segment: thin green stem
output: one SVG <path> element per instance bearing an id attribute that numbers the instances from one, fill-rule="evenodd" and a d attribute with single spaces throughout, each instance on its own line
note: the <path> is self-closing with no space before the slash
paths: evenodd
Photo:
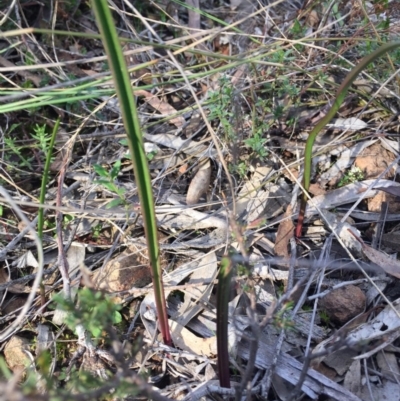
<path id="1" fill-rule="evenodd" d="M 165 300 L 160 261 L 157 226 L 155 214 L 151 180 L 146 155 L 144 148 L 141 129 L 128 72 L 115 26 L 109 8 L 107 0 L 92 0 L 92 5 L 101 34 L 114 81 L 126 131 L 136 179 L 144 223 L 149 256 L 152 272 L 153 285 L 160 330 L 165 344 L 172 345 Z"/>
<path id="2" fill-rule="evenodd" d="M 60 123 L 60 119 L 58 118 L 54 126 L 50 142 L 47 151 L 45 164 L 43 174 L 39 199 L 39 204 L 44 205 L 47 186 L 51 160 L 52 155 L 56 137 Z M 41 242 L 43 242 L 44 213 L 44 208 L 40 207 L 38 213 L 38 236 Z M 43 282 L 40 282 L 40 291 L 41 305 L 44 306 L 46 302 L 45 289 Z"/>
<path id="3" fill-rule="evenodd" d="M 357 77 L 359 73 L 363 71 L 369 64 L 388 52 L 400 47 L 400 42 L 391 42 L 382 46 L 369 55 L 365 56 L 350 72 L 338 89 L 335 101 L 327 114 L 314 128 L 309 135 L 306 143 L 304 161 L 304 172 L 302 185 L 304 190 L 302 195 L 298 220 L 295 232 L 295 235 L 298 239 L 301 235 L 304 219 L 307 202 L 309 196 L 308 193 L 311 178 L 312 156 L 313 145 L 317 136 L 325 126 L 329 123 L 341 106 L 347 94 L 350 87 Z"/>
<path id="4" fill-rule="evenodd" d="M 44 204 L 48 180 L 48 178 L 53 150 L 60 122 L 60 119 L 58 118 L 54 126 L 50 142 L 47 151 L 45 164 L 43 174 L 39 199 L 39 203 L 42 205 Z M 38 216 L 38 235 L 41 241 L 43 238 L 44 214 L 44 209 L 39 207 Z"/>

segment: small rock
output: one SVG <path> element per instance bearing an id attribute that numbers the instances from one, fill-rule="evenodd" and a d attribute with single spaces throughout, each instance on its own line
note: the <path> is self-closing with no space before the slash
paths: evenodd
<path id="1" fill-rule="evenodd" d="M 342 324 L 347 322 L 359 314 L 364 312 L 366 304 L 366 296 L 360 288 L 353 285 L 349 285 L 342 288 L 337 289 L 331 292 L 321 300 L 321 307 L 327 314 L 332 322 Z"/>

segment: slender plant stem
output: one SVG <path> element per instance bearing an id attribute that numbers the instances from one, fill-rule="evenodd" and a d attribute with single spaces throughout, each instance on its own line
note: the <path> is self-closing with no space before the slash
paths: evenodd
<path id="1" fill-rule="evenodd" d="M 400 42 L 391 42 L 380 47 L 371 54 L 366 56 L 352 69 L 338 89 L 335 101 L 327 114 L 314 128 L 309 135 L 306 143 L 304 160 L 303 191 L 297 225 L 295 231 L 295 235 L 298 239 L 301 235 L 304 219 L 307 202 L 309 196 L 308 193 L 311 178 L 312 156 L 313 145 L 317 136 L 325 126 L 329 123 L 341 106 L 345 98 L 350 87 L 357 77 L 359 73 L 363 71 L 369 64 L 388 52 L 400 47 Z"/>
<path id="2" fill-rule="evenodd" d="M 48 181 L 48 177 L 54 145 L 60 122 L 60 119 L 58 118 L 54 126 L 50 142 L 47 151 L 43 174 L 39 199 L 41 206 L 45 201 L 46 189 Z M 38 216 L 38 235 L 41 240 L 43 239 L 44 213 L 44 209 L 39 207 Z"/>
<path id="3" fill-rule="evenodd" d="M 136 103 L 133 95 L 127 68 L 120 43 L 108 4 L 107 0 L 92 0 L 92 5 L 100 31 L 114 81 L 125 127 L 138 189 L 146 236 L 148 251 L 152 272 L 153 285 L 160 330 L 165 344 L 172 345 L 165 300 L 160 261 L 160 253 L 158 241 L 158 234 L 155 213 L 151 179 L 146 155 L 144 148 L 141 129 L 136 107 Z"/>
<path id="4" fill-rule="evenodd" d="M 48 180 L 49 171 L 50 167 L 51 159 L 56 138 L 60 122 L 60 119 L 58 118 L 54 126 L 50 142 L 47 151 L 44 169 L 42 178 L 40 194 L 39 198 L 39 202 L 42 206 L 44 204 Z M 41 242 L 43 241 L 44 212 L 44 208 L 39 208 L 38 215 L 38 236 Z M 42 281 L 40 284 L 40 293 L 41 303 L 42 309 L 46 302 L 45 291 L 45 287 Z"/>
<path id="5" fill-rule="evenodd" d="M 229 354 L 228 345 L 228 309 L 230 289 L 231 280 L 233 273 L 232 259 L 229 256 L 222 258 L 218 280 L 217 297 L 217 345 L 219 378 L 221 387 L 230 388 Z"/>

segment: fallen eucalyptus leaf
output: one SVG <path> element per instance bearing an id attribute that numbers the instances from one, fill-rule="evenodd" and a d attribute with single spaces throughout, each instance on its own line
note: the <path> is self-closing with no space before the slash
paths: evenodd
<path id="1" fill-rule="evenodd" d="M 290 240 L 294 234 L 294 225 L 291 216 L 293 214 L 292 210 L 291 205 L 289 205 L 284 215 L 283 219 L 280 223 L 278 229 L 274 249 L 276 255 L 286 258 L 289 258 L 288 245 Z"/>
<path id="2" fill-rule="evenodd" d="M 217 354 L 216 341 L 216 337 L 206 338 L 202 338 L 195 335 L 190 331 L 183 326 L 176 322 L 169 321 L 171 333 L 172 338 L 175 345 L 183 350 L 199 355 L 203 355 L 212 356 Z"/>
<path id="3" fill-rule="evenodd" d="M 163 116 L 168 117 L 173 116 L 169 121 L 178 128 L 182 127 L 185 123 L 185 119 L 181 115 L 177 115 L 177 110 L 168 103 L 162 100 L 150 92 L 143 90 L 137 90 L 135 93 L 136 96 L 143 96 L 148 104 L 149 104 Z"/>
<path id="4" fill-rule="evenodd" d="M 210 183 L 211 173 L 211 164 L 208 158 L 201 166 L 193 178 L 189 186 L 186 199 L 187 205 L 192 205 L 198 203 L 202 195 L 207 192 Z"/>
<path id="5" fill-rule="evenodd" d="M 326 194 L 316 196 L 311 200 L 307 206 L 306 215 L 309 217 L 317 213 L 317 207 L 320 209 L 332 209 L 339 206 L 357 201 L 361 196 L 365 199 L 375 196 L 377 192 L 377 188 L 371 189 L 366 192 L 370 184 L 376 182 L 380 185 L 379 189 L 386 188 L 390 186 L 400 187 L 400 184 L 389 180 L 382 179 L 378 181 L 374 179 L 362 181 L 349 184 L 343 187 L 333 190 Z"/>
<path id="6" fill-rule="evenodd" d="M 400 187 L 398 186 L 394 186 L 382 187 L 378 186 L 373 188 L 375 190 L 379 190 L 384 191 L 384 192 L 394 196 L 400 198 Z"/>
<path id="7" fill-rule="evenodd" d="M 354 117 L 349 117 L 351 118 L 338 118 L 331 124 L 329 124 L 326 126 L 340 129 L 361 130 L 367 128 L 368 124 L 363 121 L 359 119 Z"/>
<path id="8" fill-rule="evenodd" d="M 371 247 L 365 243 L 351 231 L 349 230 L 354 237 L 361 243 L 363 252 L 368 259 L 374 263 L 379 266 L 387 273 L 395 277 L 400 278 L 400 262 L 397 260 L 390 257 L 384 253 Z"/>

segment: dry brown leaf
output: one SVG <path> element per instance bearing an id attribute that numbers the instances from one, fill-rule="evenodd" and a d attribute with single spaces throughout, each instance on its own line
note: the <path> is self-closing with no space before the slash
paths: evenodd
<path id="1" fill-rule="evenodd" d="M 363 150 L 356 158 L 354 162 L 354 166 L 359 168 L 364 174 L 365 179 L 373 179 L 378 177 L 386 170 L 388 165 L 395 159 L 395 155 L 384 148 L 381 143 L 376 142 L 371 146 Z M 383 178 L 389 178 L 393 177 L 393 168 L 387 172 Z"/>
<path id="2" fill-rule="evenodd" d="M 171 105 L 166 102 L 162 101 L 162 100 L 151 93 L 147 91 L 143 90 L 134 91 L 136 96 L 141 96 L 145 97 L 146 101 L 150 105 L 161 114 L 167 117 L 171 115 L 177 114 L 177 111 Z M 176 116 L 169 121 L 177 127 L 177 128 L 181 128 L 185 123 L 185 119 L 181 116 Z"/>
<path id="3" fill-rule="evenodd" d="M 204 338 L 198 337 L 191 332 L 183 326 L 173 321 L 169 321 L 171 332 L 172 339 L 174 344 L 181 349 L 195 354 L 200 355 L 212 356 L 217 354 L 216 343 L 216 337 Z"/>
<path id="4" fill-rule="evenodd" d="M 317 27 L 320 22 L 320 17 L 317 11 L 315 10 L 311 10 L 308 14 L 306 18 L 306 24 L 311 27 Z"/>
<path id="5" fill-rule="evenodd" d="M 397 361 L 397 356 L 392 352 L 388 351 L 384 351 L 376 354 L 376 360 L 377 364 L 380 369 L 380 372 L 384 373 L 386 379 L 392 380 L 396 383 L 397 378 L 400 377 L 400 368 Z"/>
<path id="6" fill-rule="evenodd" d="M 390 257 L 384 253 L 369 246 L 365 244 L 362 245 L 364 254 L 373 262 L 378 265 L 387 273 L 395 277 L 400 278 L 400 262 L 397 260 Z"/>
<path id="7" fill-rule="evenodd" d="M 199 267 L 194 270 L 189 279 L 188 284 L 196 284 L 196 286 L 185 290 L 185 296 L 183 304 L 179 307 L 179 316 L 175 316 L 174 319 L 180 324 L 184 326 L 195 316 L 199 314 L 204 309 L 204 305 L 209 302 L 213 286 L 206 283 L 212 283 L 216 277 L 218 268 L 217 257 L 215 252 L 209 252 L 201 257 L 201 262 L 199 263 Z"/>
<path id="8" fill-rule="evenodd" d="M 186 163 L 185 163 L 179 168 L 178 172 L 179 170 L 179 174 L 183 175 L 184 174 L 187 172 L 188 168 L 188 164 Z"/>
<path id="9" fill-rule="evenodd" d="M 15 313 L 19 310 L 25 305 L 27 297 L 25 296 L 13 296 L 12 298 L 5 302 L 2 306 L 2 316 L 6 316 L 10 314 Z M 29 293 L 31 288 L 27 287 L 26 288 L 25 293 Z M 15 291 L 9 291 L 15 293 L 17 292 Z M 18 292 L 22 294 L 23 291 Z"/>
<path id="10" fill-rule="evenodd" d="M 200 14 L 198 10 L 199 10 L 200 6 L 199 5 L 199 0 L 186 0 L 187 5 L 189 6 L 188 11 L 189 16 L 188 23 L 188 27 L 194 30 L 199 30 L 201 29 L 200 24 Z"/>
<path id="11" fill-rule="evenodd" d="M 319 183 L 311 183 L 309 187 L 309 193 L 313 195 L 314 196 L 325 195 L 327 192 L 324 188 L 323 189 Z"/>
<path id="12" fill-rule="evenodd" d="M 10 69 L 13 72 L 13 68 L 16 73 L 16 74 L 26 79 L 31 81 L 35 86 L 36 87 L 40 87 L 40 86 L 42 79 L 41 77 L 28 71 L 23 70 L 19 70 L 17 69 L 15 64 L 4 58 L 4 57 L 0 56 L 0 65 Z"/>
<path id="13" fill-rule="evenodd" d="M 124 291 L 132 288 L 133 287 L 143 287 L 151 282 L 151 271 L 149 265 L 147 250 L 139 250 L 135 245 L 131 245 L 124 251 L 116 257 L 109 261 L 104 268 L 96 270 L 93 275 L 92 280 L 95 289 L 98 289 L 109 292 L 115 292 Z"/>
<path id="14" fill-rule="evenodd" d="M 8 279 L 8 275 L 5 269 L 0 269 L 0 284 L 4 284 L 6 283 Z M 4 291 L 0 291 L 0 297 L 3 298 Z"/>
<path id="15" fill-rule="evenodd" d="M 368 259 L 374 263 L 382 268 L 386 273 L 398 278 L 400 278 L 400 262 L 397 260 L 390 257 L 384 253 L 380 251 L 373 248 L 366 244 L 352 232 L 349 230 L 354 237 L 361 243 L 363 252 Z"/>
<path id="16" fill-rule="evenodd" d="M 273 167 L 265 166 L 257 166 L 254 172 L 249 180 L 244 183 L 238 194 L 236 202 L 236 211 L 237 215 L 240 215 L 248 209 L 248 204 L 251 202 L 263 185 L 262 184 L 265 178 L 271 171 Z"/>
<path id="17" fill-rule="evenodd" d="M 383 191 L 391 195 L 392 195 L 397 198 L 400 198 L 400 188 L 397 186 L 380 187 L 378 186 L 373 188 L 374 189 Z"/>
<path id="18" fill-rule="evenodd" d="M 7 269 L 1 268 L 0 271 L 0 284 L 4 284 L 9 280 L 9 276 L 6 270 Z"/>
<path id="19" fill-rule="evenodd" d="M 361 192 L 368 188 L 371 184 L 375 184 L 377 180 L 367 180 L 363 181 L 358 181 L 328 192 L 327 194 L 314 197 L 308 204 L 306 214 L 309 217 L 317 213 L 317 208 L 322 209 L 331 209 L 341 205 L 351 203 L 359 200 Z M 381 187 L 392 186 L 400 186 L 400 184 L 389 180 L 381 179 L 379 183 Z M 372 189 L 362 196 L 366 199 L 373 197 L 377 192 L 377 190 Z"/>
<path id="20" fill-rule="evenodd" d="M 71 281 L 72 297 L 73 299 L 80 284 L 80 280 L 79 277 L 81 272 L 80 270 L 80 266 L 84 265 L 84 261 L 86 256 L 86 248 L 80 243 L 73 241 L 66 254 L 66 258 L 68 269 L 68 273 Z M 57 325 L 61 325 L 64 321 L 68 313 L 59 306 L 57 306 L 52 319 L 53 323 Z"/>
<path id="21" fill-rule="evenodd" d="M 276 255 L 286 258 L 289 258 L 288 245 L 290 240 L 294 234 L 294 226 L 291 217 L 293 213 L 290 204 L 285 213 L 284 218 L 279 225 L 276 238 L 274 249 Z"/>
<path id="22" fill-rule="evenodd" d="M 383 202 L 386 202 L 388 206 L 387 213 L 399 213 L 400 209 L 400 203 L 398 200 L 398 198 L 386 192 L 379 191 L 375 196 L 367 200 L 368 211 L 373 212 L 381 212 Z"/>
<path id="23" fill-rule="evenodd" d="M 354 361 L 353 361 L 345 375 L 344 383 L 344 387 L 348 389 L 350 391 L 355 394 L 359 394 L 361 387 L 361 381 L 362 377 L 361 372 L 361 362 L 360 360 L 356 360 Z"/>
<path id="24" fill-rule="evenodd" d="M 28 340 L 24 338 L 14 335 L 10 339 L 5 346 L 4 350 L 4 354 L 5 360 L 9 369 L 13 371 L 14 373 L 24 371 L 31 362 L 26 352 L 29 350 L 30 345 Z"/>
<path id="25" fill-rule="evenodd" d="M 201 166 L 200 168 L 193 178 L 189 186 L 186 199 L 188 205 L 192 205 L 197 203 L 203 194 L 207 192 L 209 186 L 211 175 L 211 164 L 208 158 Z"/>
<path id="26" fill-rule="evenodd" d="M 31 289 L 29 286 L 26 286 L 20 283 L 12 283 L 14 284 L 10 284 L 7 288 L 7 291 L 14 294 L 29 293 Z M 5 269 L 1 268 L 3 269 L 0 269 L 0 284 L 4 284 L 10 281 L 7 273 Z M 1 290 L 0 295 L 3 293 Z"/>

